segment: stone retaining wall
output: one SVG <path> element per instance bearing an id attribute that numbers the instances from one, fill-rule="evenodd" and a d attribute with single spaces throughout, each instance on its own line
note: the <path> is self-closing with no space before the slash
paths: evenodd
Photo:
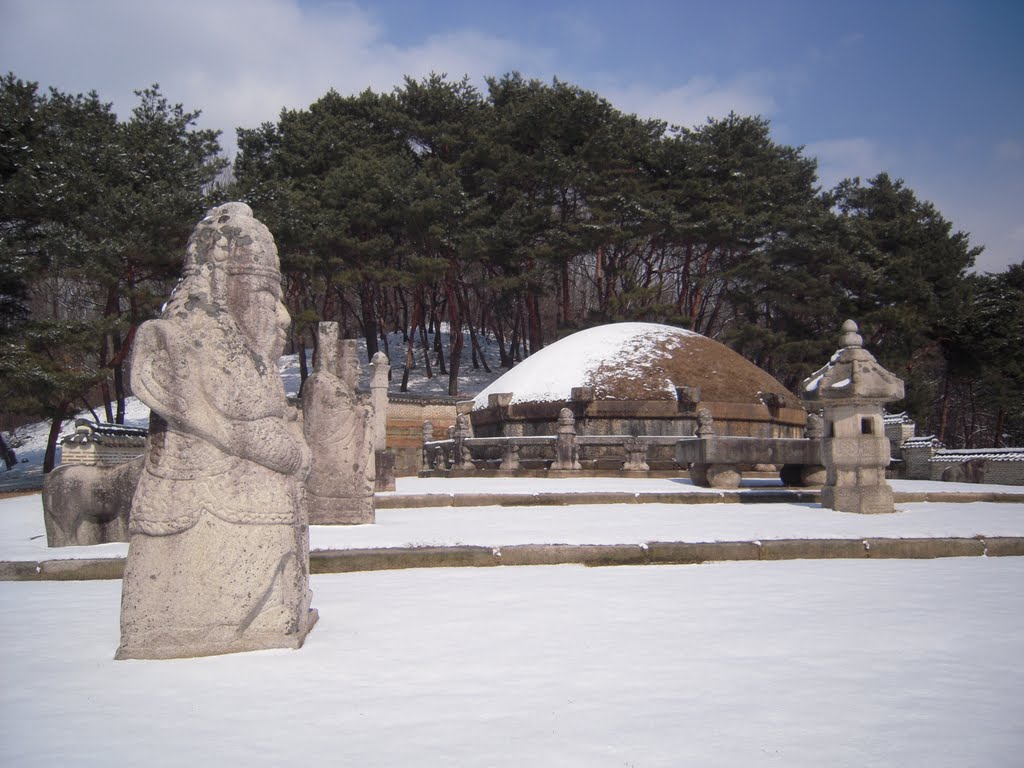
<path id="1" fill-rule="evenodd" d="M 457 397 L 422 397 L 389 392 L 386 426 L 386 446 L 395 453 L 395 476 L 410 476 L 418 474 L 422 466 L 423 422 L 432 421 L 436 435 L 446 435 L 448 427 L 455 424 Z"/>
<path id="2" fill-rule="evenodd" d="M 444 567 L 481 567 L 572 564 L 591 566 L 682 564 L 744 560 L 772 561 L 802 559 L 925 559 L 978 556 L 1024 556 L 1024 537 L 978 537 L 973 538 L 845 539 L 796 539 L 720 542 L 651 542 L 634 545 L 593 545 L 525 544 L 493 548 L 478 546 L 418 547 L 318 551 L 310 552 L 310 574 L 398 569 Z M 54 560 L 39 562 L 0 562 L 0 581 L 89 580 L 122 578 L 124 559 L 111 558 L 91 560 Z"/>

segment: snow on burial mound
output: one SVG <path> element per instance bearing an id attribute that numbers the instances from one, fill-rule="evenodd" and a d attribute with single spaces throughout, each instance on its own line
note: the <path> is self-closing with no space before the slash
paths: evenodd
<path id="1" fill-rule="evenodd" d="M 798 400 L 775 379 L 720 343 L 692 331 L 654 323 L 619 323 L 579 331 L 535 353 L 485 388 L 474 400 L 474 409 L 486 408 L 489 394 L 512 393 L 512 403 L 564 401 L 570 399 L 572 387 L 591 386 L 597 400 L 675 400 L 677 386 L 699 387 L 703 401 L 759 403 L 761 393 L 776 393 L 791 407 L 799 407 Z"/>

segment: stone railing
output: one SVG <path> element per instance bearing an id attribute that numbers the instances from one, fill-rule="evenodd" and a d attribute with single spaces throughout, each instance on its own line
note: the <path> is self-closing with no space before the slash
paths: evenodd
<path id="1" fill-rule="evenodd" d="M 617 455 L 621 457 L 620 470 L 627 472 L 648 472 L 647 453 L 652 445 L 674 446 L 680 436 L 578 435 L 575 430 L 575 418 L 567 407 L 559 414 L 555 435 L 486 437 L 473 437 L 466 414 L 459 414 L 455 425 L 448 428 L 446 439 L 434 439 L 433 426 L 428 420 L 423 426 L 423 472 L 461 473 L 489 469 L 512 473 L 526 469 L 542 469 L 558 472 L 573 472 L 582 470 L 581 459 L 591 462 Z M 530 454 L 528 459 L 523 457 L 524 452 Z"/>
<path id="2" fill-rule="evenodd" d="M 525 436 L 473 437 L 467 415 L 460 414 L 443 439 L 435 439 L 432 422 L 423 424 L 422 474 L 464 475 L 488 469 L 511 474 L 527 470 L 545 470 L 550 473 L 574 473 L 599 463 L 617 464 L 616 470 L 625 473 L 648 473 L 650 450 L 656 447 L 674 450 L 676 472 L 688 470 L 694 483 L 702 486 L 726 488 L 739 486 L 742 471 L 756 465 L 781 466 L 783 481 L 792 485 L 811 485 L 821 483 L 821 439 L 735 437 L 715 435 L 709 414 L 704 414 L 697 436 L 683 435 L 647 436 L 623 435 L 577 435 L 572 411 L 565 407 L 559 414 L 555 435 Z"/>

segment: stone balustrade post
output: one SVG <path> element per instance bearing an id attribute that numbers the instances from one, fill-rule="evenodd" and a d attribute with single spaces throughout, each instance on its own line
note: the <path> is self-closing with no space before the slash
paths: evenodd
<path id="1" fill-rule="evenodd" d="M 433 469 L 433 458 L 431 455 L 431 450 L 427 445 L 434 440 L 433 425 L 431 421 L 425 420 L 422 426 L 422 441 L 423 445 L 422 452 L 423 471 L 429 471 Z"/>
<path id="2" fill-rule="evenodd" d="M 512 438 L 506 438 L 503 448 L 503 452 L 500 467 L 504 471 L 515 471 L 520 468 L 519 453 L 520 447 Z"/>
<path id="3" fill-rule="evenodd" d="M 470 447 L 464 442 L 472 436 L 469 424 L 469 417 L 461 412 L 457 417 L 453 437 L 454 442 L 453 447 L 452 468 L 456 470 L 470 470 L 474 469 Z"/>
<path id="4" fill-rule="evenodd" d="M 572 412 L 569 408 L 562 408 L 559 414 L 556 432 L 556 457 L 551 469 L 560 470 L 578 470 L 582 468 L 578 459 L 578 445 L 576 441 L 575 419 Z"/>
<path id="5" fill-rule="evenodd" d="M 696 435 L 699 437 L 710 437 L 716 434 L 713 417 L 710 410 L 706 409 L 700 409 L 697 413 L 697 425 Z"/>
<path id="6" fill-rule="evenodd" d="M 441 472 L 447 470 L 447 464 L 445 450 L 442 446 L 435 446 L 433 453 L 432 468 L 436 471 Z"/>
<path id="7" fill-rule="evenodd" d="M 646 460 L 649 441 L 643 440 L 636 436 L 631 436 L 626 439 L 624 443 L 625 457 L 623 468 L 624 471 L 649 471 L 649 466 Z"/>

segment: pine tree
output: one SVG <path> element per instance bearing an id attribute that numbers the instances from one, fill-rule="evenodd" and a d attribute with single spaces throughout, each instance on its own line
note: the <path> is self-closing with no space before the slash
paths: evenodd
<path id="1" fill-rule="evenodd" d="M 170 105 L 155 87 L 139 92 L 140 102 L 129 121 L 121 123 L 96 93 L 72 96 L 53 90 L 41 97 L 36 86 L 9 75 L 0 82 L 0 121 L 5 145 L 13 147 L 3 166 L 1 284 L 4 288 L 0 384 L 12 412 L 52 419 L 53 426 L 44 471 L 52 468 L 61 421 L 86 404 L 98 384 L 110 419 L 124 420 L 124 367 L 135 327 L 155 313 L 178 275 L 187 235 L 207 205 L 211 184 L 223 165 L 214 132 L 192 130 L 198 113 L 186 113 L 180 105 Z M 109 405 L 112 396 L 118 402 L 116 416 Z"/>

